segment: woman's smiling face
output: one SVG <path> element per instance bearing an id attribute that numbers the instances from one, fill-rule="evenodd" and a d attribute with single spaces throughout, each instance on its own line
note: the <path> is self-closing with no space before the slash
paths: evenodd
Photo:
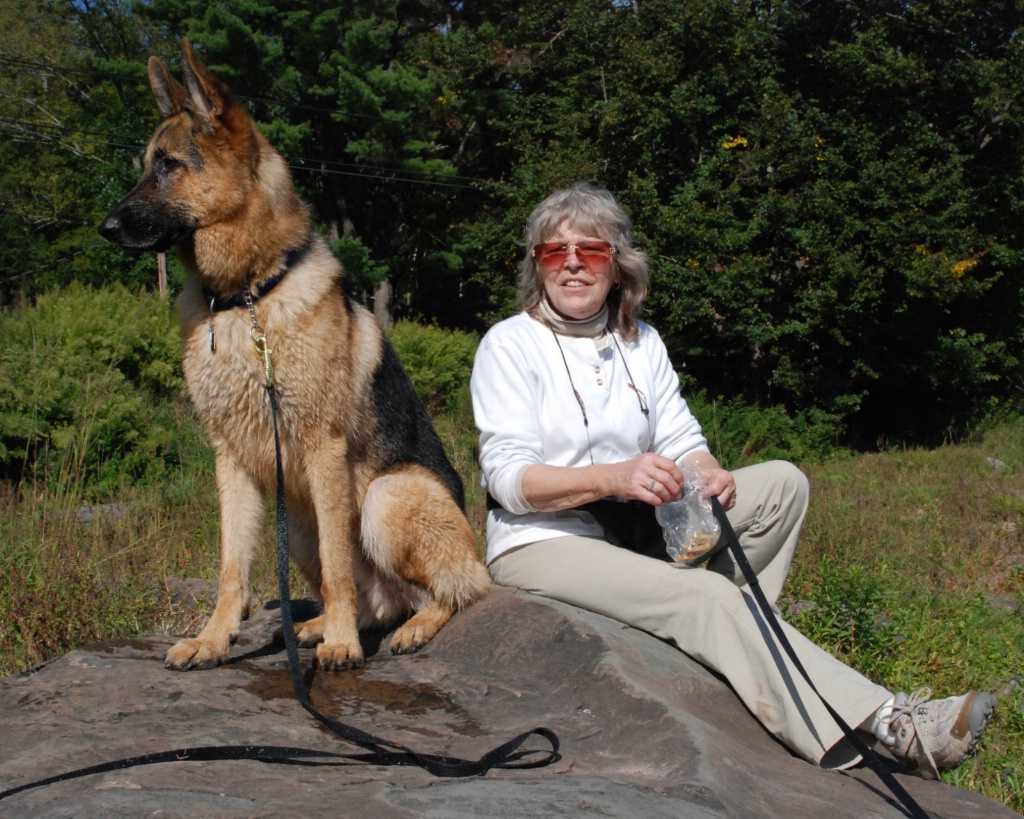
<path id="1" fill-rule="evenodd" d="M 555 311 L 566 319 L 580 320 L 590 318 L 601 310 L 613 285 L 619 281 L 619 274 L 611 254 L 607 261 L 588 264 L 580 260 L 574 251 L 575 245 L 584 242 L 604 242 L 604 239 L 579 232 L 566 222 L 562 222 L 555 234 L 545 239 L 546 244 L 558 243 L 569 247 L 561 266 L 548 268 L 539 264 L 548 301 Z"/>

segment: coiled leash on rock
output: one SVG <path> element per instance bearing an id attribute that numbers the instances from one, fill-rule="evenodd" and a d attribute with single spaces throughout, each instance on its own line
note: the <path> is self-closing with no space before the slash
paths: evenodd
<path id="1" fill-rule="evenodd" d="M 232 760 L 251 760 L 275 762 L 306 758 L 332 758 L 379 765 L 415 765 L 438 777 L 466 777 L 483 775 L 493 768 L 524 769 L 543 767 L 560 759 L 558 736 L 549 729 L 541 727 L 522 733 L 475 760 L 467 760 L 451 756 L 420 753 L 404 745 L 374 735 L 324 715 L 313 705 L 303 679 L 290 603 L 288 530 L 286 498 L 278 425 L 279 410 L 274 386 L 271 353 L 266 337 L 253 316 L 255 332 L 252 337 L 257 353 L 264 365 L 264 383 L 270 404 L 273 423 L 277 476 L 276 513 L 278 578 L 283 631 L 290 673 L 296 697 L 306 711 L 341 738 L 367 750 L 366 754 L 347 754 L 283 746 L 210 746 L 180 749 L 127 758 L 79 769 L 0 791 L 0 800 L 28 790 L 90 775 L 122 769 L 166 762 Z M 550 742 L 551 750 L 519 750 L 520 746 L 534 734 Z M 533 754 L 542 754 L 541 759 L 527 760 Z"/>
<path id="2" fill-rule="evenodd" d="M 778 618 L 760 586 L 759 580 L 748 560 L 718 498 L 710 497 L 712 509 L 720 524 L 728 545 L 765 619 L 774 632 L 779 644 L 783 648 L 797 670 L 843 732 L 845 737 L 905 808 L 913 819 L 930 819 L 929 815 L 911 796 L 886 767 L 876 752 L 867 745 L 825 699 L 815 686 L 796 654 L 782 628 Z"/>

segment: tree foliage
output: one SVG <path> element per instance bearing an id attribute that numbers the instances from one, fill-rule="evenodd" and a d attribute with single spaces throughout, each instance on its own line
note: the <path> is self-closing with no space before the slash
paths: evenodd
<path id="1" fill-rule="evenodd" d="M 476 331 L 515 310 L 515 275 L 525 217 L 548 191 L 582 178 L 598 178 L 621 197 L 652 260 L 653 286 L 646 317 L 660 329 L 688 389 L 832 419 L 851 443 L 869 446 L 883 439 L 934 440 L 974 422 L 992 403 L 1015 398 L 1020 385 L 1024 202 L 1020 96 L 1024 83 L 1020 3 L 934 0 L 910 4 L 881 0 L 705 0 L 515 0 L 361 0 L 341 6 L 310 0 L 265 5 L 252 0 L 81 0 L 71 4 L 14 0 L 0 11 L 0 73 L 6 90 L 0 101 L 0 216 L 8 239 L 0 253 L 0 300 L 10 302 L 68 282 L 119 280 L 133 287 L 153 281 L 152 262 L 100 244 L 92 228 L 132 182 L 132 157 L 157 118 L 144 82 L 144 56 L 154 52 L 176 67 L 180 37 L 189 36 L 204 59 L 232 85 L 288 162 L 348 270 L 353 293 L 377 306 L 380 317 L 435 321 L 442 327 Z"/>

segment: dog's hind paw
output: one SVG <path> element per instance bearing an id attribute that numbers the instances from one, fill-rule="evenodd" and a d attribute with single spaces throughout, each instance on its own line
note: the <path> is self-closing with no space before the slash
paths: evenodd
<path id="1" fill-rule="evenodd" d="M 299 645 L 306 647 L 311 647 L 317 644 L 323 640 L 325 621 L 324 615 L 320 615 L 304 622 L 296 624 L 296 635 Z"/>
<path id="2" fill-rule="evenodd" d="M 316 654 L 316 664 L 322 670 L 332 670 L 337 671 L 363 667 L 365 663 L 361 648 L 357 642 L 355 647 L 349 647 L 342 644 L 323 644 L 317 647 Z"/>
<path id="3" fill-rule="evenodd" d="M 393 640 L 390 646 L 390 652 L 394 655 L 405 655 L 415 653 L 429 641 L 414 643 L 398 643 Z"/>
<path id="4" fill-rule="evenodd" d="M 435 604 L 417 613 L 395 631 L 390 644 L 390 652 L 395 655 L 414 653 L 426 645 L 439 631 L 452 615 L 452 609 Z"/>
<path id="5" fill-rule="evenodd" d="M 420 629 L 411 630 L 399 629 L 392 638 L 390 645 L 390 652 L 394 655 L 398 655 L 411 654 L 416 652 L 427 644 L 436 632 L 429 633 L 424 630 Z"/>
<path id="6" fill-rule="evenodd" d="M 301 647 L 307 648 L 315 646 L 323 640 L 324 620 L 323 616 L 319 616 L 307 621 L 295 623 L 295 633 L 297 644 Z M 281 645 L 285 643 L 283 626 L 279 626 L 274 631 L 273 639 L 275 644 Z"/>
<path id="7" fill-rule="evenodd" d="M 222 648 L 206 640 L 196 638 L 181 640 L 170 649 L 165 656 L 165 667 L 172 670 L 184 671 L 189 670 L 206 670 L 211 669 L 219 665 L 227 659 L 228 653 L 227 647 Z"/>

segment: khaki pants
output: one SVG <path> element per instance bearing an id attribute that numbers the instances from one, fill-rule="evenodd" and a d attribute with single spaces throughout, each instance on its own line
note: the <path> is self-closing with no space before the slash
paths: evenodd
<path id="1" fill-rule="evenodd" d="M 571 536 L 535 542 L 502 554 L 488 566 L 496 582 L 598 612 L 671 642 L 693 658 L 726 677 L 744 704 L 766 729 L 799 756 L 823 767 L 844 768 L 860 760 L 839 728 L 780 647 L 748 589 L 727 547 L 714 556 L 706 569 L 681 568 L 622 549 L 598 539 Z M 805 476 L 788 462 L 774 461 L 734 471 L 738 501 L 728 516 L 770 602 L 777 601 L 790 567 L 807 506 L 808 488 Z M 817 689 L 850 726 L 857 727 L 872 715 L 891 694 L 825 652 L 783 621 L 785 633 Z"/>

